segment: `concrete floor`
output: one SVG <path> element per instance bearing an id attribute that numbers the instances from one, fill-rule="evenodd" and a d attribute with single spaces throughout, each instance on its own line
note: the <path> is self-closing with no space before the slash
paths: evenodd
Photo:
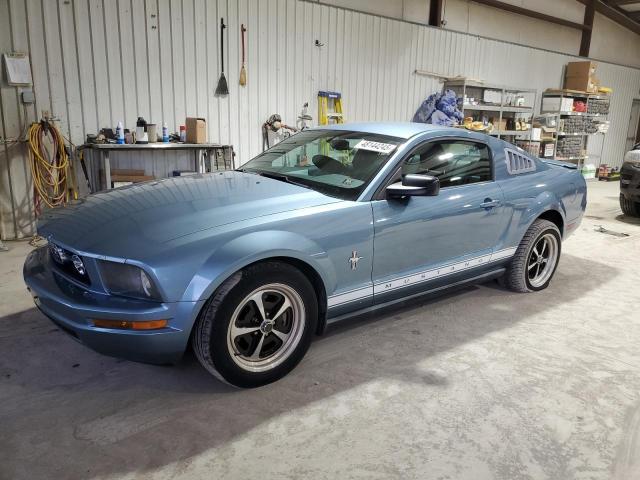
<path id="1" fill-rule="evenodd" d="M 489 284 L 337 327 L 314 343 L 300 366 L 284 380 L 258 390 L 242 391 L 221 385 L 201 368 L 191 354 L 177 367 L 148 366 L 101 356 L 69 339 L 35 309 L 21 279 L 22 260 L 30 247 L 24 242 L 8 242 L 9 252 L 0 253 L 0 479 L 151 478 L 223 478 L 502 479 L 640 479 L 640 223 L 621 216 L 617 202 L 618 183 L 589 182 L 589 209 L 581 227 L 566 243 L 556 277 L 546 292 L 518 295 Z M 594 231 L 597 225 L 631 235 L 625 239 Z"/>

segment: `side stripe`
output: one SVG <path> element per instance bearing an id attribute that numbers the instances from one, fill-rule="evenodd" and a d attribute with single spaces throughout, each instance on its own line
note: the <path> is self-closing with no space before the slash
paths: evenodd
<path id="1" fill-rule="evenodd" d="M 328 307 L 331 307 L 350 302 L 362 299 L 373 295 L 373 285 L 369 285 L 368 287 L 360 288 L 336 295 L 332 296 L 328 298 Z"/>
<path id="2" fill-rule="evenodd" d="M 512 257 L 515 253 L 517 248 L 513 247 L 469 259 L 464 261 L 453 263 L 410 275 L 396 278 L 385 282 L 381 282 L 373 285 L 348 291 L 328 297 L 328 307 L 332 307 L 348 303 L 370 297 L 375 294 L 392 291 L 438 278 L 443 277 L 483 265 Z"/>
<path id="3" fill-rule="evenodd" d="M 512 257 L 515 253 L 517 249 L 517 247 L 511 247 L 513 248 L 509 248 L 505 249 L 492 253 L 491 257 L 491 261 L 501 260 L 502 259 Z"/>

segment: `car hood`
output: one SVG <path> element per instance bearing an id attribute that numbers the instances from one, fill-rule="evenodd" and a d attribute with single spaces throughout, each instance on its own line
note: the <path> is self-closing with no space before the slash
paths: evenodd
<path id="1" fill-rule="evenodd" d="M 234 171 L 170 178 L 133 185 L 91 195 L 67 207 L 47 211 L 38 223 L 38 234 L 81 252 L 109 256 L 128 258 L 144 250 L 145 246 L 164 243 L 182 236 L 228 224 L 279 213 L 332 203 L 340 201 L 306 188 L 253 174 Z"/>

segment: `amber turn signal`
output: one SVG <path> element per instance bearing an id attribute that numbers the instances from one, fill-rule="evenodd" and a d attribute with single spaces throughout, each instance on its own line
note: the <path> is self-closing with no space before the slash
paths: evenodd
<path id="1" fill-rule="evenodd" d="M 142 330 L 149 330 L 160 329 L 166 327 L 168 322 L 167 320 L 134 321 L 109 320 L 103 319 L 93 319 L 94 326 L 101 328 L 121 329 Z"/>

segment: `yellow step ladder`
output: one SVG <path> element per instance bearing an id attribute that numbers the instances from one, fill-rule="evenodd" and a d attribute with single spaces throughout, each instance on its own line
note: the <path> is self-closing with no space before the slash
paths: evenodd
<path id="1" fill-rule="evenodd" d="M 328 125 L 331 123 L 343 124 L 343 114 L 341 100 L 341 93 L 328 91 L 318 91 L 318 119 L 319 125 Z"/>

